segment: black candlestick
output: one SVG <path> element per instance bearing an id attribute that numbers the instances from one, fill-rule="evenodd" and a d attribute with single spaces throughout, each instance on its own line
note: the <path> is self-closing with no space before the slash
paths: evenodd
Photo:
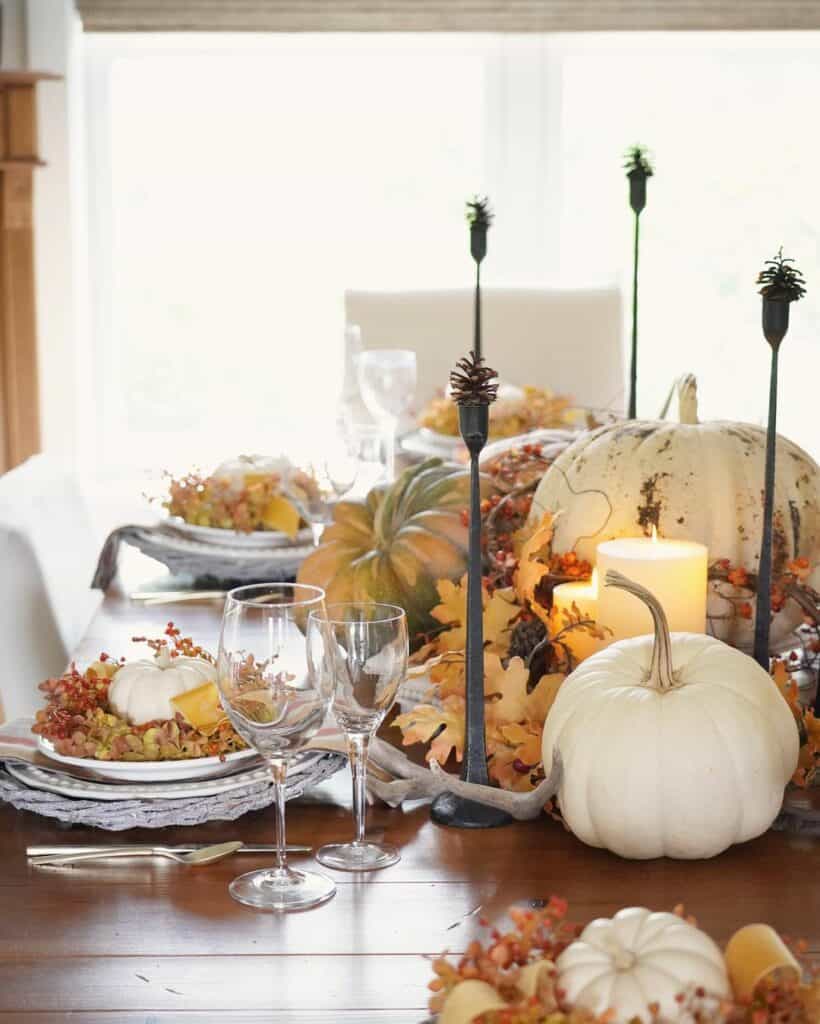
<path id="1" fill-rule="evenodd" d="M 640 215 L 646 204 L 647 189 L 646 184 L 648 177 L 654 174 L 645 149 L 640 146 L 635 146 L 627 152 L 625 166 L 629 183 L 629 195 L 630 205 L 635 217 L 634 226 L 633 261 L 632 329 L 628 415 L 630 419 L 636 418 L 637 384 L 637 335 L 638 313 L 638 275 L 640 224 Z"/>
<path id="2" fill-rule="evenodd" d="M 494 371 L 481 365 L 483 361 L 473 353 L 472 358 L 460 361 L 458 368 L 451 376 L 451 392 L 459 407 L 459 423 L 461 435 L 470 455 L 470 503 L 465 665 L 466 681 L 465 739 L 461 779 L 483 785 L 489 785 L 486 747 L 484 693 L 484 659 L 482 580 L 482 534 L 479 456 L 488 439 L 489 403 L 494 400 L 497 389 Z M 438 824 L 466 828 L 488 828 L 508 824 L 513 820 L 506 812 L 446 792 L 433 800 L 430 817 Z"/>
<path id="3" fill-rule="evenodd" d="M 478 359 L 482 359 L 481 290 L 480 275 L 481 263 L 486 256 L 487 250 L 487 233 L 493 219 L 493 215 L 489 207 L 488 198 L 475 196 L 472 200 L 468 202 L 466 215 L 470 230 L 470 251 L 475 264 L 474 327 L 473 351 Z"/>
<path id="4" fill-rule="evenodd" d="M 771 612 L 771 589 L 773 570 L 773 525 L 776 459 L 778 363 L 779 347 L 788 330 L 790 302 L 799 300 L 806 292 L 801 272 L 790 265 L 792 261 L 782 258 L 782 248 L 774 260 L 768 261 L 758 278 L 758 284 L 762 284 L 762 326 L 764 335 L 771 348 L 770 382 L 764 482 L 764 510 L 761 547 L 759 561 L 755 616 L 754 659 L 768 672 L 770 667 L 769 652 L 769 639 Z"/>

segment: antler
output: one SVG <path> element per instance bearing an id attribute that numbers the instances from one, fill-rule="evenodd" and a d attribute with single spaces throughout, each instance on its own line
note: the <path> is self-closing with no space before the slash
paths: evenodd
<path id="1" fill-rule="evenodd" d="M 370 745 L 369 760 L 393 776 L 395 780 L 387 782 L 370 775 L 367 781 L 370 791 L 390 806 L 399 806 L 404 800 L 431 797 L 447 792 L 505 811 L 518 820 L 526 820 L 538 817 L 548 800 L 557 792 L 561 777 L 561 763 L 556 755 L 549 775 L 535 789 L 527 793 L 506 791 L 495 787 L 466 782 L 444 771 L 436 761 L 431 761 L 429 769 L 415 764 L 401 751 L 379 738 L 374 738 Z"/>

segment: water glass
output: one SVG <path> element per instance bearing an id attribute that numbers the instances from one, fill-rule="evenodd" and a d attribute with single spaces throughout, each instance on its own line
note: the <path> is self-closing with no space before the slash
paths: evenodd
<path id="1" fill-rule="evenodd" d="M 388 483 L 395 479 L 395 454 L 397 430 L 401 417 L 410 410 L 415 394 L 417 376 L 416 355 L 414 351 L 397 349 L 374 349 L 360 353 L 357 359 L 357 366 L 360 392 L 368 410 L 381 425 L 385 435 Z"/>
<path id="2" fill-rule="evenodd" d="M 317 860 L 326 867 L 354 871 L 372 870 L 389 866 L 399 861 L 399 853 L 393 846 L 368 840 L 365 833 L 366 815 L 366 777 L 368 750 L 371 738 L 394 703 L 399 687 L 406 677 L 409 651 L 406 613 L 396 605 L 362 602 L 329 605 L 311 612 L 308 633 L 310 643 L 324 654 L 316 659 L 331 673 L 331 683 L 334 689 L 334 711 L 337 722 L 346 735 L 353 780 L 353 799 L 356 837 L 350 842 L 325 845 L 317 852 Z"/>
<path id="3" fill-rule="evenodd" d="M 293 870 L 287 863 L 285 827 L 285 789 L 288 765 L 321 726 L 333 700 L 333 675 L 322 662 L 330 647 L 317 641 L 325 627 L 324 592 L 318 587 L 296 584 L 265 583 L 235 588 L 226 597 L 219 647 L 217 675 L 223 706 L 238 734 L 268 762 L 275 788 L 277 867 L 245 873 L 230 884 L 230 893 L 238 902 L 262 909 L 281 911 L 301 910 L 325 902 L 335 894 L 335 884 L 323 874 Z M 306 637 L 307 622 L 312 611 L 319 615 L 311 644 Z"/>

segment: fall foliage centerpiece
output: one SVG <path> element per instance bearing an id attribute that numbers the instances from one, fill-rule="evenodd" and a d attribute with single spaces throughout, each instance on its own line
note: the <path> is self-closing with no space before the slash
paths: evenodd
<path id="1" fill-rule="evenodd" d="M 803 959 L 805 943 L 788 943 L 766 924 L 740 927 L 722 951 L 680 904 L 670 913 L 635 907 L 621 909 L 611 918 L 597 918 L 584 926 L 570 921 L 568 901 L 554 896 L 509 909 L 509 924 L 492 927 L 485 943 L 476 938 L 454 964 L 444 955 L 433 961 L 430 1007 L 439 1024 L 658 1024 L 672 1020 L 694 1024 L 816 1024 L 820 1017 L 820 978 Z"/>

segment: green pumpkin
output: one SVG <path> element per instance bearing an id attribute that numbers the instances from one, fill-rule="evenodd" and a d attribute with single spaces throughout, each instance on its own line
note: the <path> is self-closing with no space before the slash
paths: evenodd
<path id="1" fill-rule="evenodd" d="M 469 505 L 469 474 L 432 458 L 403 472 L 393 484 L 374 487 L 363 501 L 341 501 L 335 506 L 334 521 L 324 532 L 319 548 L 305 559 L 299 571 L 298 582 L 324 587 L 328 602 L 377 601 L 400 605 L 407 613 L 411 644 L 416 646 L 420 635 L 439 625 L 429 613 L 440 601 L 435 584 L 442 579 L 458 580 L 467 570 L 468 535 L 461 514 Z M 482 477 L 482 490 L 485 496 L 492 492 L 492 482 Z"/>

